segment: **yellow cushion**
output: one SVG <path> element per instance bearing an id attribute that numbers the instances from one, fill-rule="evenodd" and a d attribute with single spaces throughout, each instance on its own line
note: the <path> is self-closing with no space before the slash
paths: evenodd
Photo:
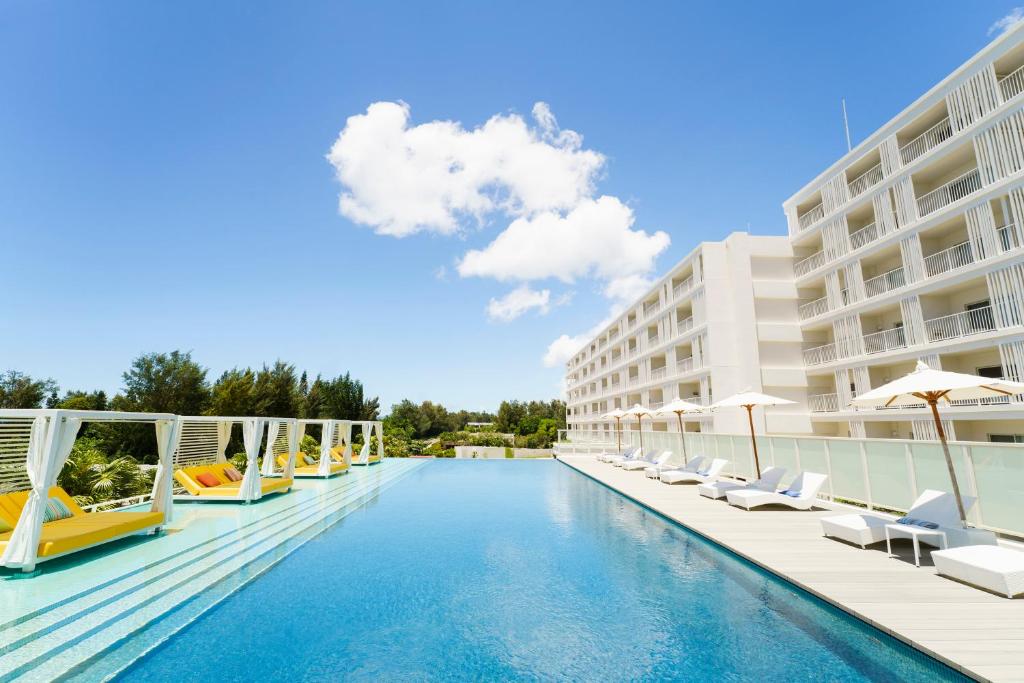
<path id="1" fill-rule="evenodd" d="M 16 525 L 30 492 L 29 490 L 23 490 L 0 495 L 0 525 L 12 528 Z M 74 516 L 81 516 L 86 514 L 61 487 L 55 486 L 49 490 L 48 497 L 58 498 L 65 504 Z"/>
<path id="2" fill-rule="evenodd" d="M 120 536 L 142 531 L 160 525 L 164 522 L 163 512 L 100 512 L 99 513 L 83 514 L 44 524 L 41 531 L 38 555 L 44 557 L 66 553 L 91 547 Z M 5 547 L 13 532 L 0 534 L 0 551 Z"/>
<path id="3" fill-rule="evenodd" d="M 316 465 L 312 466 L 295 467 L 295 473 L 298 474 L 310 476 L 314 476 L 319 474 L 319 466 Z M 343 463 L 334 462 L 330 466 L 330 473 L 334 474 L 345 470 L 349 467 Z"/>

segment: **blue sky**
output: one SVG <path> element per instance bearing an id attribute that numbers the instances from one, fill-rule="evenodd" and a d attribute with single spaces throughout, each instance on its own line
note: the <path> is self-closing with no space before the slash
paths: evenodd
<path id="1" fill-rule="evenodd" d="M 592 196 L 612 196 L 632 211 L 634 231 L 666 232 L 672 243 L 650 259 L 649 276 L 665 270 L 700 242 L 745 229 L 764 234 L 784 232 L 781 202 L 845 151 L 839 102 L 846 97 L 854 145 L 992 39 L 988 27 L 1013 10 L 1013 2 L 921 2 L 808 3 L 526 3 L 2 2 L 0 11 L 0 244 L 3 251 L 0 367 L 54 378 L 65 388 L 119 388 L 121 373 L 140 352 L 186 349 L 215 376 L 225 369 L 284 359 L 316 375 L 350 371 L 388 406 L 404 398 L 438 400 L 453 408 L 494 408 L 502 398 L 550 398 L 558 393 L 562 369 L 541 363 L 552 339 L 583 333 L 609 313 L 608 277 L 534 278 L 528 286 L 552 293 L 547 315 L 535 308 L 507 323 L 488 318 L 487 305 L 521 284 L 518 280 L 460 276 L 458 264 L 468 251 L 485 249 L 517 216 L 496 209 L 478 217 L 460 214 L 454 235 L 425 230 L 397 239 L 338 213 L 342 186 L 326 156 L 348 120 L 376 102 L 406 102 L 410 128 L 436 120 L 459 122 L 464 133 L 497 116 L 518 116 L 532 132 L 542 128 L 530 115 L 536 102 L 546 103 L 562 128 L 583 135 L 581 148 L 604 155 Z M 399 206 L 409 198 L 384 194 L 381 207 Z"/>

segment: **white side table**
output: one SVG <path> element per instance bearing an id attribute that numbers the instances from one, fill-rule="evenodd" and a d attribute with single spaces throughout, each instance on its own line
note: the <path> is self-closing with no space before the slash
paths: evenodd
<path id="1" fill-rule="evenodd" d="M 903 534 L 911 537 L 913 544 L 915 562 L 915 566 L 920 567 L 920 559 L 919 539 L 923 537 L 937 537 L 942 549 L 946 549 L 947 545 L 946 533 L 938 529 L 930 529 L 913 525 L 893 523 L 885 526 L 887 549 L 888 555 L 892 558 L 891 543 L 891 538 L 894 531 L 898 535 Z"/>

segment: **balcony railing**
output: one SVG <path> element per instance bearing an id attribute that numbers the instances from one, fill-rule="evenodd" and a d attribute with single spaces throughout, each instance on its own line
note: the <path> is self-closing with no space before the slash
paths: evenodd
<path id="1" fill-rule="evenodd" d="M 643 307 L 643 312 L 644 316 L 648 316 L 655 312 L 659 310 L 661 306 L 661 301 L 650 303 L 645 303 Z"/>
<path id="2" fill-rule="evenodd" d="M 848 183 L 849 198 L 853 198 L 861 194 L 869 188 L 881 181 L 883 177 L 881 165 L 878 164 Z"/>
<path id="3" fill-rule="evenodd" d="M 692 356 L 686 358 L 678 360 L 676 364 L 677 374 L 683 374 L 692 371 L 694 367 L 694 362 Z"/>
<path id="4" fill-rule="evenodd" d="M 681 297 L 693 287 L 693 276 L 691 275 L 674 287 L 673 292 L 674 297 Z"/>
<path id="5" fill-rule="evenodd" d="M 880 275 L 864 281 L 865 293 L 866 297 L 873 297 L 889 291 L 903 287 L 906 283 L 903 267 L 899 267 Z"/>
<path id="6" fill-rule="evenodd" d="M 652 410 L 656 410 L 665 405 L 664 401 L 649 401 L 648 408 Z"/>
<path id="7" fill-rule="evenodd" d="M 837 393 L 829 393 L 827 394 L 810 395 L 808 398 L 808 404 L 811 412 L 835 412 L 839 409 Z"/>
<path id="8" fill-rule="evenodd" d="M 824 251 L 820 251 L 798 261 L 794 265 L 794 272 L 797 277 L 805 275 L 817 269 L 825 263 L 825 255 Z"/>
<path id="9" fill-rule="evenodd" d="M 657 380 L 666 377 L 667 373 L 667 366 L 663 366 L 658 368 L 652 369 L 650 375 L 652 380 Z"/>
<path id="10" fill-rule="evenodd" d="M 798 217 L 798 223 L 801 230 L 806 229 L 821 219 L 824 215 L 823 205 L 820 203 Z"/>
<path id="11" fill-rule="evenodd" d="M 650 335 L 647 339 L 648 348 L 649 347 L 657 345 L 659 339 L 658 335 Z"/>
<path id="12" fill-rule="evenodd" d="M 799 318 L 802 320 L 814 317 L 823 314 L 829 310 L 827 296 L 800 305 L 798 309 Z"/>
<path id="13" fill-rule="evenodd" d="M 923 258 L 926 277 L 932 277 L 947 272 L 966 267 L 975 262 L 973 250 L 969 242 L 964 242 Z"/>
<path id="14" fill-rule="evenodd" d="M 1020 244 L 1013 223 L 997 228 L 997 235 L 1001 252 L 1005 252 L 1020 248 Z"/>
<path id="15" fill-rule="evenodd" d="M 863 336 L 864 348 L 865 354 L 873 354 L 906 347 L 906 337 L 903 327 L 897 327 Z"/>
<path id="16" fill-rule="evenodd" d="M 991 305 L 924 321 L 926 333 L 929 342 L 935 342 L 971 336 L 992 331 L 996 329 L 994 317 Z"/>
<path id="17" fill-rule="evenodd" d="M 980 175 L 977 168 L 975 168 L 917 199 L 919 215 L 924 216 L 934 212 L 967 196 L 980 190 L 982 186 Z"/>
<path id="18" fill-rule="evenodd" d="M 692 315 L 691 316 L 677 322 L 677 333 L 681 334 L 682 333 L 692 329 L 694 323 Z"/>
<path id="19" fill-rule="evenodd" d="M 946 118 L 937 123 L 913 140 L 900 148 L 900 153 L 904 164 L 908 164 L 943 142 L 949 139 L 953 134 L 949 119 Z"/>
<path id="20" fill-rule="evenodd" d="M 809 366 L 823 364 L 836 360 L 837 357 L 835 344 L 829 344 L 824 345 L 803 350 L 804 363 Z"/>
<path id="21" fill-rule="evenodd" d="M 877 224 L 873 222 L 849 234 L 851 249 L 856 250 L 878 239 L 878 233 Z"/>
<path id="22" fill-rule="evenodd" d="M 1004 100 L 1008 101 L 1017 95 L 1024 91 L 1024 66 L 1022 66 L 999 80 L 999 84 Z"/>
<path id="23" fill-rule="evenodd" d="M 629 356 L 633 356 L 637 354 L 639 349 L 639 346 L 635 346 L 628 349 L 627 354 Z"/>

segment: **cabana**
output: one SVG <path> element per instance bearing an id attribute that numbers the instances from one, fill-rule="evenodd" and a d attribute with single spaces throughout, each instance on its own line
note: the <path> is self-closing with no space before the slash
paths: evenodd
<path id="1" fill-rule="evenodd" d="M 157 533 L 172 516 L 171 456 L 177 448 L 181 426 L 180 419 L 170 414 L 46 409 L 0 410 L 0 562 L 3 566 L 32 573 L 38 563 L 134 535 Z M 88 422 L 149 423 L 155 426 L 158 455 L 158 462 L 149 511 L 115 511 L 86 513 L 56 481 L 71 452 L 81 426 Z"/>
<path id="2" fill-rule="evenodd" d="M 363 445 L 357 458 L 352 461 L 352 465 L 371 465 L 381 462 L 384 453 L 383 432 L 383 423 L 379 421 L 360 421 L 355 423 L 359 425 L 363 436 Z M 377 442 L 377 452 L 371 455 L 371 442 L 374 436 L 376 436 Z M 346 450 L 350 450 L 350 445 Z"/>
<path id="3" fill-rule="evenodd" d="M 269 421 L 279 427 L 288 420 L 273 418 L 204 416 L 181 417 L 181 439 L 174 456 L 174 478 L 186 493 L 173 496 L 175 500 L 196 501 L 224 501 L 249 503 L 271 493 L 288 493 L 294 481 L 290 476 L 271 478 L 262 477 L 259 465 L 259 449 Z M 247 464 L 243 476 L 227 460 L 225 452 L 236 424 L 241 425 Z M 268 443 L 269 449 L 275 440 L 271 438 Z"/>
<path id="4" fill-rule="evenodd" d="M 294 448 L 289 444 L 287 453 L 277 455 L 278 465 L 287 460 L 294 462 L 294 477 L 329 477 L 347 472 L 351 464 L 351 448 L 347 440 L 351 432 L 351 422 L 347 421 L 327 419 L 304 419 L 295 421 L 298 437 Z M 307 425 L 321 425 L 320 454 L 317 459 L 301 451 L 296 452 Z"/>

